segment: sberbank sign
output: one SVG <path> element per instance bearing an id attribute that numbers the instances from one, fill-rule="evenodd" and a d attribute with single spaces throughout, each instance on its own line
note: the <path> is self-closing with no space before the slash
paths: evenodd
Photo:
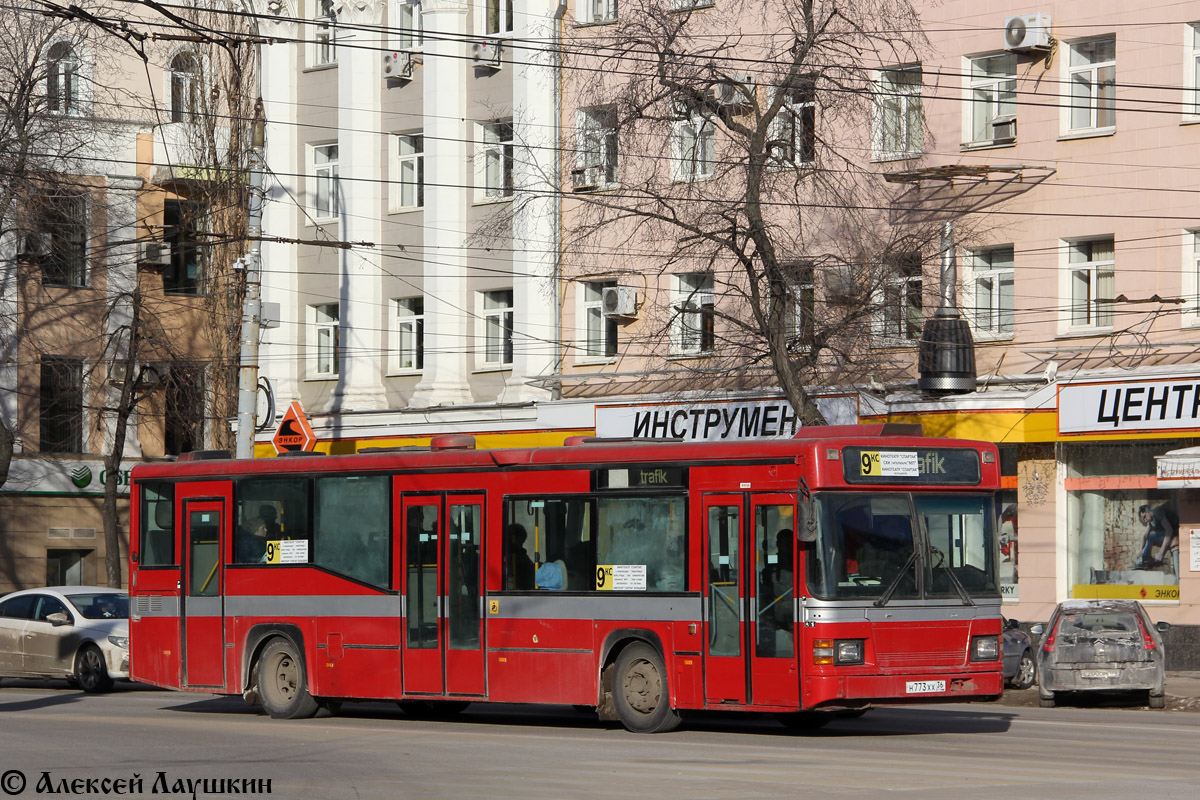
<path id="1" fill-rule="evenodd" d="M 94 495 L 103 495 L 107 473 L 101 461 L 76 461 L 17 457 L 12 461 L 8 479 L 0 489 L 0 493 Z M 129 493 L 130 469 L 122 469 L 117 476 L 117 491 L 121 496 Z"/>

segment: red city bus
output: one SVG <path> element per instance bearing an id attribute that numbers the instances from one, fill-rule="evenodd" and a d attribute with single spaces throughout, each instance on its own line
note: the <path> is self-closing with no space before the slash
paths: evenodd
<path id="1" fill-rule="evenodd" d="M 304 717 L 348 699 L 388 699 L 417 714 L 453 713 L 476 701 L 585 705 L 637 732 L 667 731 L 678 724 L 680 711 L 724 709 L 777 713 L 786 724 L 811 727 L 875 704 L 990 699 L 1001 693 L 995 493 L 1000 481 L 996 447 L 987 443 L 922 438 L 919 426 L 873 425 L 805 429 L 792 440 L 715 443 L 579 440 L 553 448 L 476 450 L 469 435 L 437 436 L 429 449 L 240 461 L 184 455 L 174 463 L 138 465 L 132 473 L 131 674 L 137 681 L 190 691 L 243 695 L 278 718 Z"/>

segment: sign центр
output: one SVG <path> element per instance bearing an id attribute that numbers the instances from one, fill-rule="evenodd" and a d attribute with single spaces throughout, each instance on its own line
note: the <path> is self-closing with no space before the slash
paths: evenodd
<path id="1" fill-rule="evenodd" d="M 1200 428 L 1200 379 L 1140 381 L 1065 385 L 1058 389 L 1058 425 L 1060 433 L 1091 433 Z"/>

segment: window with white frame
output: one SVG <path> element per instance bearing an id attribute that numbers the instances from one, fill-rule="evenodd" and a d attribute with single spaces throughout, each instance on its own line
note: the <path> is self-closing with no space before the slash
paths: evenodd
<path id="1" fill-rule="evenodd" d="M 317 377 L 333 377 L 338 375 L 340 360 L 340 309 L 337 303 L 312 306 L 313 345 L 315 358 L 313 364 Z"/>
<path id="2" fill-rule="evenodd" d="M 715 159 L 714 153 L 715 141 L 715 128 L 711 121 L 701 114 L 693 114 L 686 119 L 675 121 L 671 138 L 672 180 L 680 183 L 711 179 L 714 173 Z"/>
<path id="3" fill-rule="evenodd" d="M 616 21 L 618 12 L 618 0 L 579 0 L 577 7 L 578 21 L 582 23 L 604 23 Z"/>
<path id="4" fill-rule="evenodd" d="M 781 167 L 792 167 L 810 165 L 815 161 L 815 123 L 816 119 L 815 84 L 812 76 L 803 76 L 792 86 L 781 89 L 785 96 L 776 118 L 772 121 L 769 132 L 768 154 L 773 163 Z"/>
<path id="5" fill-rule="evenodd" d="M 673 306 L 675 317 L 672 327 L 674 351 L 677 355 L 698 355 L 711 353 L 715 346 L 715 301 L 713 276 L 709 273 L 688 273 L 674 276 L 675 285 L 674 289 L 675 299 Z"/>
<path id="6" fill-rule="evenodd" d="M 423 45 L 422 0 L 399 0 L 392 4 L 392 39 L 394 48 L 402 50 L 413 50 L 420 49 Z"/>
<path id="7" fill-rule="evenodd" d="M 1184 254 L 1183 267 L 1182 285 L 1185 302 L 1183 314 L 1183 321 L 1185 325 L 1192 326 L 1200 325 L 1200 230 L 1188 230 L 1184 232 L 1183 250 Z"/>
<path id="8" fill-rule="evenodd" d="M 616 182 L 618 150 L 616 107 L 609 105 L 579 109 L 577 113 L 576 132 L 576 166 L 572 173 L 572 186 L 579 189 L 602 187 Z"/>
<path id="9" fill-rule="evenodd" d="M 583 339 L 583 355 L 587 360 L 608 359 L 614 358 L 617 353 L 617 339 L 618 327 L 616 319 L 604 315 L 603 302 L 604 289 L 617 287 L 616 281 L 591 281 L 582 283 L 582 314 L 584 322 Z"/>
<path id="10" fill-rule="evenodd" d="M 336 64 L 337 60 L 336 43 L 336 34 L 337 12 L 334 7 L 334 0 L 312 0 L 312 34 L 310 50 L 310 65 L 315 67 Z"/>
<path id="11" fill-rule="evenodd" d="M 512 198 L 514 188 L 513 179 L 513 125 L 510 120 L 482 125 L 482 171 L 484 195 L 489 199 Z"/>
<path id="12" fill-rule="evenodd" d="M 82 113 L 83 99 L 82 89 L 81 60 L 77 50 L 70 42 L 58 41 L 51 45 L 46 53 L 47 109 L 52 113 L 68 115 L 78 115 Z"/>
<path id="13" fill-rule="evenodd" d="M 1069 96 L 1068 127 L 1071 132 L 1111 128 L 1115 126 L 1115 35 L 1069 43 L 1068 48 Z"/>
<path id="14" fill-rule="evenodd" d="M 509 289 L 482 292 L 483 358 L 484 366 L 498 366 L 511 365 L 513 360 L 513 291 Z"/>
<path id="15" fill-rule="evenodd" d="M 1070 326 L 1074 328 L 1110 327 L 1113 323 L 1113 311 L 1115 296 L 1115 277 L 1114 240 L 1109 238 L 1068 242 L 1066 246 L 1069 288 Z"/>
<path id="16" fill-rule="evenodd" d="M 970 59 L 969 79 L 971 96 L 970 103 L 970 126 L 968 143 L 977 145 L 1007 143 L 1016 139 L 1016 55 L 1008 53 L 978 57 Z"/>
<path id="17" fill-rule="evenodd" d="M 922 68 L 918 65 L 879 70 L 876 80 L 873 128 L 874 160 L 890 160 L 912 158 L 921 155 L 923 146 L 922 95 Z"/>
<path id="18" fill-rule="evenodd" d="M 801 352 L 811 347 L 815 329 L 816 312 L 815 277 L 815 267 L 813 263 L 805 261 L 782 265 L 785 273 L 790 276 L 790 291 L 793 313 L 791 328 L 788 333 L 788 352 Z"/>
<path id="19" fill-rule="evenodd" d="M 310 171 L 310 205 L 311 213 L 317 221 L 329 221 L 337 218 L 339 209 L 339 195 L 338 166 L 339 152 L 337 143 L 321 144 L 310 147 L 311 158 Z"/>
<path id="20" fill-rule="evenodd" d="M 974 326 L 977 334 L 997 337 L 1011 335 L 1014 331 L 1014 248 L 1010 245 L 971 251 L 968 256 L 969 290 L 973 296 Z"/>
<path id="21" fill-rule="evenodd" d="M 1187 45 L 1185 88 L 1184 115 L 1190 117 L 1200 117 L 1200 21 L 1186 25 Z"/>
<path id="22" fill-rule="evenodd" d="M 396 338 L 397 370 L 407 372 L 415 372 L 423 370 L 424 362 L 424 329 L 425 321 L 423 296 L 396 299 Z"/>
<path id="23" fill-rule="evenodd" d="M 514 31 L 514 13 L 515 0 L 483 0 L 483 32 L 488 35 L 498 35 L 509 34 Z"/>
<path id="24" fill-rule="evenodd" d="M 170 78 L 170 122 L 188 122 L 192 121 L 198 109 L 198 93 L 200 73 L 200 63 L 195 53 L 182 52 L 175 55 L 169 64 Z"/>
<path id="25" fill-rule="evenodd" d="M 698 8 L 709 7 L 714 5 L 715 0 L 671 0 L 671 6 L 672 10 L 688 10 Z"/>
<path id="26" fill-rule="evenodd" d="M 407 133 L 394 136 L 392 192 L 392 209 L 397 211 L 421 208 L 424 204 L 424 155 L 423 150 L 424 138 L 421 133 Z"/>
<path id="27" fill-rule="evenodd" d="M 895 255 L 886 261 L 881 314 L 881 335 L 891 340 L 908 341 L 919 339 L 923 328 L 923 281 L 921 256 L 919 252 Z"/>

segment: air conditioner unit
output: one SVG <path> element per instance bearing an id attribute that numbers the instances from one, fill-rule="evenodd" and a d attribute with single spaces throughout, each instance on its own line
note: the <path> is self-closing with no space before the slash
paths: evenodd
<path id="1" fill-rule="evenodd" d="M 997 144 L 1014 142 L 1016 138 L 1017 122 L 1015 115 L 1004 115 L 995 117 L 991 122 L 992 130 L 992 141 Z"/>
<path id="2" fill-rule="evenodd" d="M 596 180 L 597 174 L 595 167 L 582 167 L 571 170 L 571 180 L 573 191 L 589 191 L 597 189 L 599 185 L 598 181 Z"/>
<path id="3" fill-rule="evenodd" d="M 714 86 L 712 90 L 713 97 L 718 104 L 724 106 L 747 106 L 752 104 L 755 94 L 755 76 L 751 73 L 741 73 L 730 76 L 730 83 L 721 83 Z"/>
<path id="4" fill-rule="evenodd" d="M 140 264 L 151 266 L 168 266 L 171 261 L 171 245 L 161 242 L 150 241 L 139 243 L 138 260 Z"/>
<path id="5" fill-rule="evenodd" d="M 501 40 L 495 39 L 486 39 L 472 44 L 472 56 L 476 69 L 498 70 L 502 68 L 501 56 L 503 48 Z"/>
<path id="6" fill-rule="evenodd" d="M 108 376 L 108 384 L 115 387 L 120 387 L 124 385 L 128 378 L 127 365 L 123 362 L 114 362 L 109 365 Z"/>
<path id="7" fill-rule="evenodd" d="M 715 296 L 709 292 L 705 294 L 698 294 L 693 297 L 690 302 L 693 308 L 700 309 L 715 307 Z"/>
<path id="8" fill-rule="evenodd" d="M 601 298 L 602 312 L 605 317 L 636 317 L 636 292 L 633 287 L 619 286 L 603 288 Z"/>
<path id="9" fill-rule="evenodd" d="M 1051 14 L 1042 12 L 1036 12 L 1007 18 L 1004 25 L 1004 49 L 1011 52 L 1049 51 L 1053 40 L 1050 34 Z"/>
<path id="10" fill-rule="evenodd" d="M 691 118 L 696 110 L 690 101 L 681 97 L 673 97 L 670 102 L 670 111 L 672 119 L 681 120 L 687 120 Z"/>
<path id="11" fill-rule="evenodd" d="M 52 235 L 47 232 L 26 233 L 19 237 L 16 256 L 32 259 L 48 256 L 51 252 L 52 246 Z"/>
<path id="12" fill-rule="evenodd" d="M 385 80 L 408 81 L 412 79 L 414 74 L 414 58 L 412 53 L 403 51 L 384 53 L 382 73 Z"/>

